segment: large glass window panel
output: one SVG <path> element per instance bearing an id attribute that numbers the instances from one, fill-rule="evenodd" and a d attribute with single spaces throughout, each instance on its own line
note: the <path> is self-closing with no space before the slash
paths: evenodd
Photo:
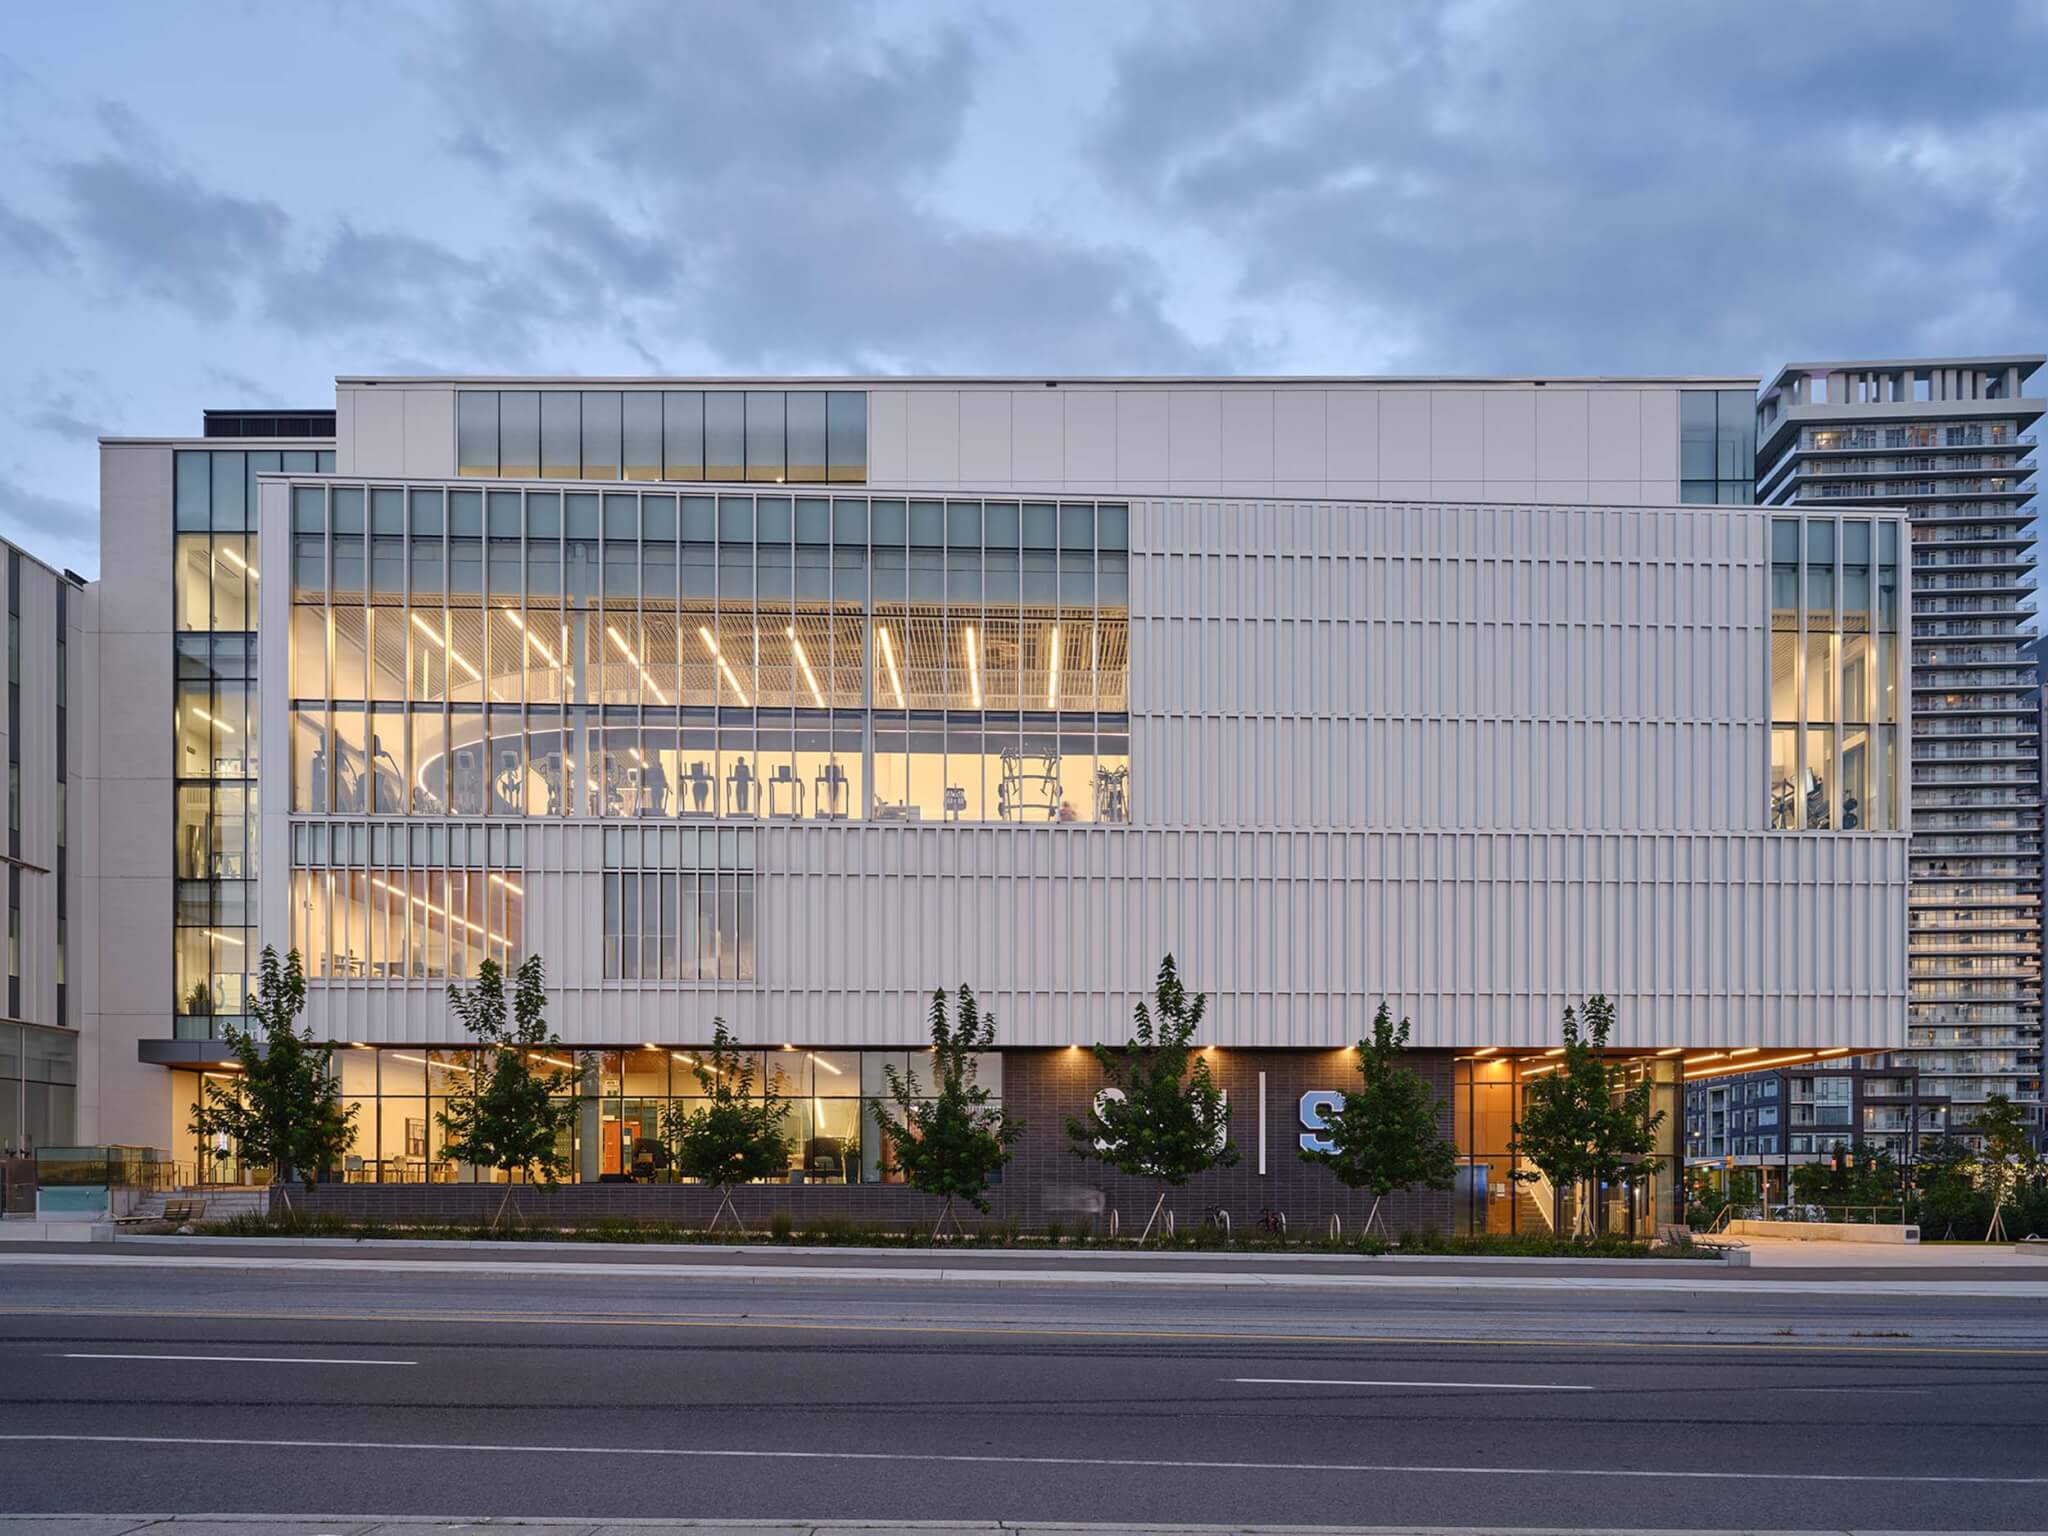
<path id="1" fill-rule="evenodd" d="M 1771 731 L 1770 787 L 1769 799 L 1771 828 L 1775 830 L 1793 829 L 1799 825 L 1799 808 L 1796 728 L 1780 725 Z"/>
<path id="2" fill-rule="evenodd" d="M 449 748 L 452 771 L 451 814 L 480 816 L 486 811 L 486 758 L 481 709 L 458 707 L 451 711 Z"/>
<path id="3" fill-rule="evenodd" d="M 373 705 L 369 715 L 370 793 L 373 812 L 380 815 L 398 815 L 404 813 L 404 712 L 398 705 Z"/>
<path id="4" fill-rule="evenodd" d="M 460 703 L 480 703 L 483 697 L 483 669 L 484 658 L 483 631 L 484 615 L 476 607 L 451 607 L 447 617 L 448 631 L 448 675 L 451 700 Z"/>
<path id="5" fill-rule="evenodd" d="M 1754 396 L 1747 390 L 1718 391 L 1718 408 L 1716 465 L 1718 478 L 1724 481 L 1753 482 L 1755 474 L 1755 442 L 1756 406 Z"/>
<path id="6" fill-rule="evenodd" d="M 863 606 L 858 603 L 838 603 L 833 607 L 826 619 L 830 629 L 829 672 L 824 670 L 827 696 L 835 710 L 859 710 L 867 704 L 864 651 L 867 628 Z"/>
<path id="7" fill-rule="evenodd" d="M 1845 831 L 1861 830 L 1867 826 L 1869 813 L 1869 778 L 1872 765 L 1870 736 L 1867 728 L 1856 728 L 1843 732 L 1840 771 L 1840 828 Z"/>
<path id="8" fill-rule="evenodd" d="M 210 457 L 205 451 L 181 450 L 174 454 L 174 522 L 177 529 L 201 531 L 211 528 Z"/>
<path id="9" fill-rule="evenodd" d="M 485 670 L 488 683 L 488 698 L 492 703 L 518 704 L 523 694 L 522 682 L 527 645 L 523 622 L 514 608 L 494 606 L 484 614 L 485 634 Z"/>
<path id="10" fill-rule="evenodd" d="M 670 391 L 663 394 L 663 477 L 670 480 L 700 480 L 705 478 L 705 444 L 704 393 L 697 391 Z"/>
<path id="11" fill-rule="evenodd" d="M 499 462 L 498 425 L 498 394 L 494 391 L 457 391 L 457 444 L 458 474 L 462 476 L 497 476 Z"/>
<path id="12" fill-rule="evenodd" d="M 1021 736 L 1001 762 L 1002 773 L 996 809 L 997 818 L 1031 824 L 1051 823 L 1060 819 L 1060 807 L 1069 800 L 1060 738 L 1049 720 L 1042 718 L 1027 722 Z"/>
<path id="13" fill-rule="evenodd" d="M 744 395 L 746 445 L 746 479 L 752 481 L 780 483 L 786 478 L 784 396 L 782 391 L 747 391 Z"/>
<path id="14" fill-rule="evenodd" d="M 721 802 L 717 732 L 708 726 L 698 725 L 684 728 L 679 753 L 677 787 L 679 814 L 695 818 L 713 817 L 718 814 Z"/>
<path id="15" fill-rule="evenodd" d="M 912 721 L 908 736 L 907 774 L 909 807 L 906 819 L 934 822 L 949 820 L 946 769 L 946 738 L 942 723 L 936 720 Z"/>
<path id="16" fill-rule="evenodd" d="M 908 783 L 907 738 L 900 722 L 886 726 L 878 721 L 873 730 L 873 814 L 877 820 L 897 821 L 910 819 L 913 808 Z"/>
<path id="17" fill-rule="evenodd" d="M 363 814 L 369 809 L 368 752 L 365 715 L 361 705 L 336 708 L 333 712 L 331 742 L 335 788 L 335 811 L 345 814 Z"/>
<path id="18" fill-rule="evenodd" d="M 1130 762 L 1128 729 L 1112 728 L 1111 722 L 1104 720 L 1097 736 L 1094 783 L 1095 816 L 1100 821 L 1120 824 L 1130 822 Z"/>
<path id="19" fill-rule="evenodd" d="M 1771 637 L 1772 651 L 1771 719 L 1783 723 L 1796 723 L 1798 716 L 1797 663 L 1800 639 L 1796 633 L 1774 632 Z"/>
<path id="20" fill-rule="evenodd" d="M 295 605 L 292 611 L 289 666 L 291 696 L 296 699 L 320 699 L 327 693 L 327 618 L 325 609 L 311 605 Z"/>
<path id="21" fill-rule="evenodd" d="M 558 710 L 530 710 L 528 722 L 528 751 L 525 781 L 525 813 L 530 816 L 561 816 L 568 808 L 562 715 Z"/>
<path id="22" fill-rule="evenodd" d="M 541 477 L 552 479 L 577 479 L 581 471 L 581 414 L 579 393 L 569 391 L 549 391 L 541 394 Z"/>
<path id="23" fill-rule="evenodd" d="M 1835 780 L 1835 734 L 1832 730 L 1810 729 L 1806 732 L 1806 756 L 1803 780 L 1805 823 L 1809 829 L 1826 829 L 1835 825 L 1832 803 L 1838 792 Z"/>
<path id="24" fill-rule="evenodd" d="M 230 632 L 250 631 L 257 627 L 251 589 L 257 556 L 255 537 L 218 532 L 213 538 L 213 630 Z"/>
<path id="25" fill-rule="evenodd" d="M 717 481 L 739 481 L 746 479 L 746 396 L 741 391 L 707 391 L 703 395 L 705 478 Z"/>
<path id="26" fill-rule="evenodd" d="M 663 407 L 661 394 L 653 391 L 638 390 L 624 393 L 622 400 L 623 456 L 623 477 L 633 481 L 654 481 L 661 478 L 663 463 Z"/>
<path id="27" fill-rule="evenodd" d="M 336 681 L 338 691 L 345 676 L 357 689 L 345 696 L 360 697 L 362 684 L 352 670 L 365 662 L 353 641 L 346 652 L 343 648 L 344 613 L 353 614 L 368 621 L 367 687 L 370 700 L 396 704 L 405 700 L 407 661 L 411 631 L 405 610 L 395 606 L 377 606 L 366 610 L 335 610 L 336 648 Z"/>
<path id="28" fill-rule="evenodd" d="M 1896 723 L 1898 719 L 1899 655 L 1899 641 L 1895 635 L 1887 634 L 1879 637 L 1878 662 L 1876 681 L 1878 718 L 1887 723 Z"/>
<path id="29" fill-rule="evenodd" d="M 182 533 L 177 535 L 173 577 L 174 628 L 184 632 L 204 632 L 213 628 L 211 609 L 213 578 L 212 536 L 205 533 Z"/>
<path id="30" fill-rule="evenodd" d="M 540 477 L 541 406 L 539 393 L 534 391 L 506 391 L 499 394 L 499 472 L 504 478 L 531 479 Z"/>
<path id="31" fill-rule="evenodd" d="M 1867 722 L 1872 718 L 1873 670 L 1871 663 L 1873 638 L 1865 633 L 1848 633 L 1841 637 L 1841 652 L 1842 720 L 1846 722 Z"/>
<path id="32" fill-rule="evenodd" d="M 1835 539 L 1833 521 L 1817 519 L 1809 521 L 1807 528 L 1807 615 L 1809 628 L 1834 627 L 1833 609 L 1835 604 Z"/>
<path id="33" fill-rule="evenodd" d="M 215 531 L 242 531 L 248 527 L 246 497 L 245 454 L 234 451 L 214 451 L 212 457 L 210 524 Z"/>
<path id="34" fill-rule="evenodd" d="M 719 731 L 719 767 L 723 776 L 723 798 L 721 814 L 727 818 L 750 819 L 764 815 L 760 765 L 753 730 L 745 727 L 728 727 Z"/>
<path id="35" fill-rule="evenodd" d="M 411 611 L 409 628 L 410 658 L 406 696 L 414 703 L 445 699 L 448 667 L 445 636 L 446 624 L 445 612 L 438 608 L 415 608 Z"/>
<path id="36" fill-rule="evenodd" d="M 411 755 L 408 781 L 412 815 L 446 815 L 447 772 L 444 718 L 439 709 L 416 709 L 410 711 Z"/>
<path id="37" fill-rule="evenodd" d="M 1898 727 L 1888 724 L 1878 727 L 1878 786 L 1883 805 L 1883 820 L 1880 829 L 1905 829 L 1900 791 L 1901 767 L 1898 757 Z"/>
<path id="38" fill-rule="evenodd" d="M 787 479 L 797 483 L 816 483 L 828 480 L 828 397 L 824 392 L 794 391 L 786 395 Z"/>
<path id="39" fill-rule="evenodd" d="M 619 478 L 621 454 L 621 397 L 619 391 L 587 391 L 582 393 L 582 478 L 602 481 Z"/>
<path id="40" fill-rule="evenodd" d="M 324 707 L 300 707 L 293 710 L 292 810 L 296 812 L 321 812 L 329 809 L 329 772 L 327 746 L 326 713 Z M 181 715 L 180 726 L 182 743 L 185 726 Z M 187 756 L 181 749 L 181 765 Z"/>
<path id="41" fill-rule="evenodd" d="M 828 454 L 830 479 L 837 483 L 863 483 L 867 478 L 868 445 L 867 394 L 859 391 L 833 391 L 828 397 Z"/>
<path id="42" fill-rule="evenodd" d="M 1810 633 L 1808 637 L 1806 666 L 1807 702 L 1806 720 L 1812 725 L 1831 724 L 1837 719 L 1835 662 L 1836 658 L 1836 636 L 1826 633 Z"/>
<path id="43" fill-rule="evenodd" d="M 524 811 L 524 736 L 521 718 L 517 710 L 493 709 L 488 713 L 486 732 L 487 769 L 490 786 L 490 812 L 494 815 L 518 815 Z"/>
<path id="44" fill-rule="evenodd" d="M 1679 396 L 1680 457 L 1679 474 L 1681 479 L 1711 481 L 1717 478 L 1717 392 L 1704 390 L 1680 390 Z"/>

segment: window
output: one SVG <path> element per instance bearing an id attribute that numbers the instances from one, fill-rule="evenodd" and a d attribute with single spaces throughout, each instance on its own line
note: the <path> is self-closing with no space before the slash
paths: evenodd
<path id="1" fill-rule="evenodd" d="M 1747 390 L 1680 390 L 1680 501 L 1689 504 L 1749 504 L 1754 498 L 1756 419 L 1756 400 Z"/>
<path id="2" fill-rule="evenodd" d="M 867 396 L 862 390 L 457 391 L 456 453 L 459 476 L 517 479 L 692 480 L 859 484 L 867 479 Z M 245 528 L 239 477 L 231 491 L 218 492 L 205 454 L 179 455 L 179 528 Z M 212 504 L 216 494 L 225 498 L 218 512 Z M 321 467 L 332 471 L 331 453 Z"/>
<path id="3" fill-rule="evenodd" d="M 294 808 L 319 813 L 416 814 L 1083 823 L 1128 821 L 1128 509 L 1124 503 L 925 501 L 735 493 L 489 491 L 339 486 L 332 491 L 336 579 L 326 584 L 313 533 L 289 628 Z M 180 718 L 192 778 L 224 754 L 216 717 L 241 731 L 247 700 L 206 680 Z M 366 515 L 372 532 L 367 596 L 358 569 Z"/>

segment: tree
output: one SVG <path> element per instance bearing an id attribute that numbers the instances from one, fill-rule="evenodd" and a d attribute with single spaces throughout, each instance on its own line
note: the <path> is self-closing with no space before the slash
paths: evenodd
<path id="1" fill-rule="evenodd" d="M 1386 1194 L 1415 1185 L 1439 1191 L 1454 1188 L 1457 1157 L 1455 1145 L 1439 1133 L 1443 1104 L 1425 1081 L 1402 1061 L 1412 1030 L 1406 1017 L 1396 1025 L 1384 1000 L 1374 1017 L 1371 1039 L 1360 1041 L 1355 1050 L 1362 1084 L 1358 1091 L 1344 1091 L 1339 1107 L 1325 1114 L 1321 1136 L 1331 1150 L 1301 1149 L 1302 1160 L 1324 1164 L 1349 1190 L 1370 1189 L 1375 1199 L 1363 1230 L 1370 1232 Z"/>
<path id="2" fill-rule="evenodd" d="M 452 1159 L 505 1172 L 508 1186 L 499 1216 L 511 1199 L 510 1181 L 515 1172 L 531 1180 L 537 1172 L 551 1188 L 570 1164 L 562 1136 L 573 1124 L 578 1109 L 574 1099 L 562 1096 L 575 1077 L 569 1069 L 535 1071 L 535 1053 L 561 1045 L 547 1024 L 543 960 L 536 953 L 516 968 L 509 1023 L 504 975 L 495 960 L 483 959 L 472 987 L 448 986 L 449 1001 L 464 1029 L 480 1045 L 474 1068 L 455 1088 L 437 1118 L 446 1133 L 443 1153 Z"/>
<path id="3" fill-rule="evenodd" d="M 1974 1236 L 1980 1224 L 1989 1229 L 1984 1195 L 1973 1177 L 1975 1158 L 1960 1140 L 1945 1138 L 1926 1148 L 1913 1170 L 1918 1193 L 1916 1217 L 1924 1232 L 1944 1237 Z"/>
<path id="4" fill-rule="evenodd" d="M 246 1167 L 271 1165 L 277 1182 L 299 1177 L 309 1194 L 352 1145 L 357 1105 L 344 1104 L 330 1065 L 335 1046 L 299 1032 L 295 1024 L 305 1004 L 305 985 L 298 952 L 292 949 L 281 963 L 274 947 L 265 946 L 260 959 L 259 990 L 248 998 L 247 1009 L 259 1027 L 255 1032 L 225 1024 L 226 1040 L 240 1070 L 231 1086 L 209 1077 L 190 1119 L 190 1131 L 203 1144 L 225 1137 Z"/>
<path id="5" fill-rule="evenodd" d="M 1982 1153 L 1979 1165 L 1980 1182 L 1990 1200 L 1991 1214 L 1985 1237 L 1986 1242 L 2005 1239 L 2004 1208 L 2012 1201 L 2020 1186 L 2038 1170 L 2039 1161 L 2025 1116 L 2006 1094 L 1989 1094 L 1969 1129 L 1981 1141 Z"/>
<path id="6" fill-rule="evenodd" d="M 895 1160 L 909 1186 L 945 1201 L 932 1233 L 934 1241 L 953 1212 L 955 1199 L 965 1199 L 980 1213 L 990 1210 L 985 1191 L 991 1179 L 1008 1160 L 1023 1127 L 994 1104 L 991 1090 L 977 1082 L 975 1054 L 993 1048 L 996 1022 L 994 1015 L 981 1013 L 972 991 L 964 983 L 958 990 L 957 1022 L 949 1022 L 944 990 L 933 991 L 930 1014 L 935 1094 L 927 1098 L 914 1070 L 901 1074 L 892 1066 L 884 1067 L 896 1113 L 879 1100 L 870 1106 L 878 1127 L 893 1141 Z"/>
<path id="7" fill-rule="evenodd" d="M 741 1225 L 731 1192 L 738 1184 L 780 1175 L 789 1169 L 788 1137 L 781 1124 L 788 1109 L 774 1081 L 764 1080 L 755 1094 L 756 1067 L 751 1053 L 740 1050 L 722 1018 L 714 1019 L 714 1041 L 707 1058 L 693 1058 L 692 1069 L 707 1102 L 691 1111 L 674 1102 L 664 1114 L 663 1133 L 672 1145 L 677 1171 L 719 1189 L 721 1199 L 708 1229 L 713 1231 L 728 1213 Z"/>
<path id="8" fill-rule="evenodd" d="M 1129 1175 L 1156 1181 L 1162 1187 L 1140 1242 L 1160 1219 L 1170 1189 L 1213 1167 L 1235 1165 L 1240 1154 L 1227 1137 L 1228 1108 L 1223 1093 L 1191 1043 L 1206 1011 L 1206 995 L 1188 995 L 1170 953 L 1161 962 L 1150 1007 L 1142 998 L 1134 1007 L 1134 1035 L 1122 1048 L 1096 1044 L 1092 1051 L 1108 1083 L 1085 1115 L 1069 1117 L 1066 1129 L 1078 1157 L 1099 1159 Z"/>
<path id="9" fill-rule="evenodd" d="M 1535 1171 L 1518 1170 L 1515 1177 L 1528 1183 L 1546 1177 L 1553 1188 L 1554 1226 L 1562 1226 L 1562 1202 L 1567 1191 L 1583 1192 L 1574 1221 L 1574 1234 L 1595 1226 L 1587 1212 L 1599 1210 L 1599 1187 L 1618 1182 L 1631 1187 L 1652 1175 L 1666 1160 L 1655 1154 L 1656 1134 L 1666 1112 L 1651 1109 L 1654 1085 L 1646 1075 L 1630 1083 L 1626 1067 L 1605 1058 L 1616 1012 L 1608 998 L 1597 994 L 1577 1010 L 1567 1006 L 1561 1028 L 1562 1052 L 1555 1069 L 1529 1081 L 1523 1090 L 1523 1112 L 1514 1129 L 1513 1148 L 1519 1158 L 1534 1165 Z"/>

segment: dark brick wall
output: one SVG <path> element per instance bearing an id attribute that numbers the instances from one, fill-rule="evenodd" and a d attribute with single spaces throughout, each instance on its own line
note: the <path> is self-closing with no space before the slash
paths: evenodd
<path id="1" fill-rule="evenodd" d="M 1292 1229 L 1323 1228 L 1334 1211 L 1354 1230 L 1370 1209 L 1370 1196 L 1346 1191 L 1324 1168 L 1300 1160 L 1299 1104 L 1303 1093 L 1357 1086 L 1357 1073 L 1349 1050 L 1233 1051 L 1210 1052 L 1211 1070 L 1230 1098 L 1232 1140 L 1241 1153 L 1237 1165 L 1202 1175 L 1170 1193 L 1168 1204 L 1184 1227 L 1221 1206 L 1239 1228 L 1254 1223 L 1266 1208 L 1284 1213 Z M 1024 1123 L 1024 1134 L 991 1197 L 991 1220 L 1036 1228 L 1053 1219 L 1074 1226 L 1088 1209 L 1116 1209 L 1128 1234 L 1144 1224 L 1157 1188 L 1073 1153 L 1064 1121 L 1089 1103 L 1104 1081 L 1091 1051 L 1065 1048 L 1004 1052 L 1004 1106 Z M 694 1185 L 582 1184 L 520 1189 L 516 1204 L 527 1221 L 567 1224 L 618 1219 L 696 1224 L 710 1219 L 716 1193 Z M 772 1211 L 787 1211 L 797 1223 L 834 1218 L 859 1222 L 930 1221 L 938 1204 L 899 1185 L 751 1185 L 737 1192 L 736 1203 L 750 1225 L 763 1225 Z M 504 1197 L 502 1185 L 324 1185 L 312 1196 L 292 1191 L 295 1209 L 391 1221 L 462 1221 L 487 1219 Z M 1426 1191 L 1390 1195 L 1383 1214 L 1393 1231 L 1450 1228 L 1454 1197 Z M 1409 1059 L 1444 1101 L 1442 1134 L 1451 1136 L 1451 1053 L 1417 1051 Z M 1266 1173 L 1259 1173 L 1259 1073 L 1266 1073 Z"/>

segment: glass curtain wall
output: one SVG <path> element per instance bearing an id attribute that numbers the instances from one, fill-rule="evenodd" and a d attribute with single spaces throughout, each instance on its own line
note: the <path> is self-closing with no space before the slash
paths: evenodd
<path id="1" fill-rule="evenodd" d="M 174 551 L 171 577 L 174 632 L 174 1003 L 178 1038 L 207 1038 L 243 1013 L 255 948 L 254 899 L 259 730 L 255 712 L 258 578 L 256 477 L 264 473 L 333 472 L 334 454 L 326 450 L 189 450 L 174 451 Z"/>
<path id="2" fill-rule="evenodd" d="M 536 1069 L 569 1073 L 561 1097 L 575 1100 L 579 1111 L 560 1145 L 577 1182 L 673 1180 L 662 1124 L 672 1106 L 686 1113 L 705 1102 L 698 1053 L 683 1048 L 562 1049 L 534 1052 Z M 773 1083 L 783 1100 L 789 1166 L 775 1183 L 901 1183 L 888 1140 L 875 1123 L 872 1105 L 889 1100 L 885 1067 L 933 1082 L 927 1052 L 769 1050 L 752 1052 L 756 1083 Z M 475 1052 L 464 1049 L 362 1046 L 337 1050 L 333 1061 L 345 1102 L 358 1106 L 354 1142 L 343 1160 L 342 1175 L 349 1182 L 492 1182 L 503 1174 L 455 1162 L 444 1154 L 445 1135 L 437 1120 L 452 1093 L 475 1068 Z M 977 1079 L 1001 1101 L 1004 1068 L 999 1054 L 977 1056 Z"/>
<path id="3" fill-rule="evenodd" d="M 1553 1233 L 1557 1208 L 1550 1185 L 1540 1178 L 1517 1177 L 1536 1172 L 1513 1152 L 1514 1130 L 1530 1083 L 1557 1068 L 1546 1059 L 1487 1054 L 1456 1059 L 1453 1071 L 1454 1138 L 1459 1151 L 1454 1198 L 1454 1231 L 1460 1235 L 1491 1233 Z M 1605 1230 L 1616 1232 L 1653 1232 L 1657 1224 L 1676 1221 L 1685 1120 L 1680 1062 L 1673 1056 L 1631 1058 L 1621 1064 L 1627 1086 L 1646 1079 L 1653 1083 L 1652 1111 L 1663 1111 L 1656 1152 L 1666 1159 L 1663 1169 L 1633 1189 L 1610 1186 L 1592 1194 L 1603 1203 Z M 1574 1203 L 1588 1192 L 1565 1192 L 1562 1215 L 1568 1231 L 1574 1219 Z"/>
<path id="4" fill-rule="evenodd" d="M 1896 830 L 1902 825 L 1899 788 L 1899 524 L 1894 520 L 1776 518 L 1770 528 L 1771 651 L 1770 826 L 1774 829 Z"/>
<path id="5" fill-rule="evenodd" d="M 638 389 L 573 391 L 459 391 L 457 395 L 457 465 L 460 478 L 760 482 L 776 484 L 862 484 L 867 480 L 868 417 L 865 391 L 671 390 Z"/>
<path id="6" fill-rule="evenodd" d="M 1128 513 L 1125 504 L 405 487 L 300 485 L 292 487 L 291 809 L 302 814 L 990 822 L 1045 825 L 1129 820 Z"/>

